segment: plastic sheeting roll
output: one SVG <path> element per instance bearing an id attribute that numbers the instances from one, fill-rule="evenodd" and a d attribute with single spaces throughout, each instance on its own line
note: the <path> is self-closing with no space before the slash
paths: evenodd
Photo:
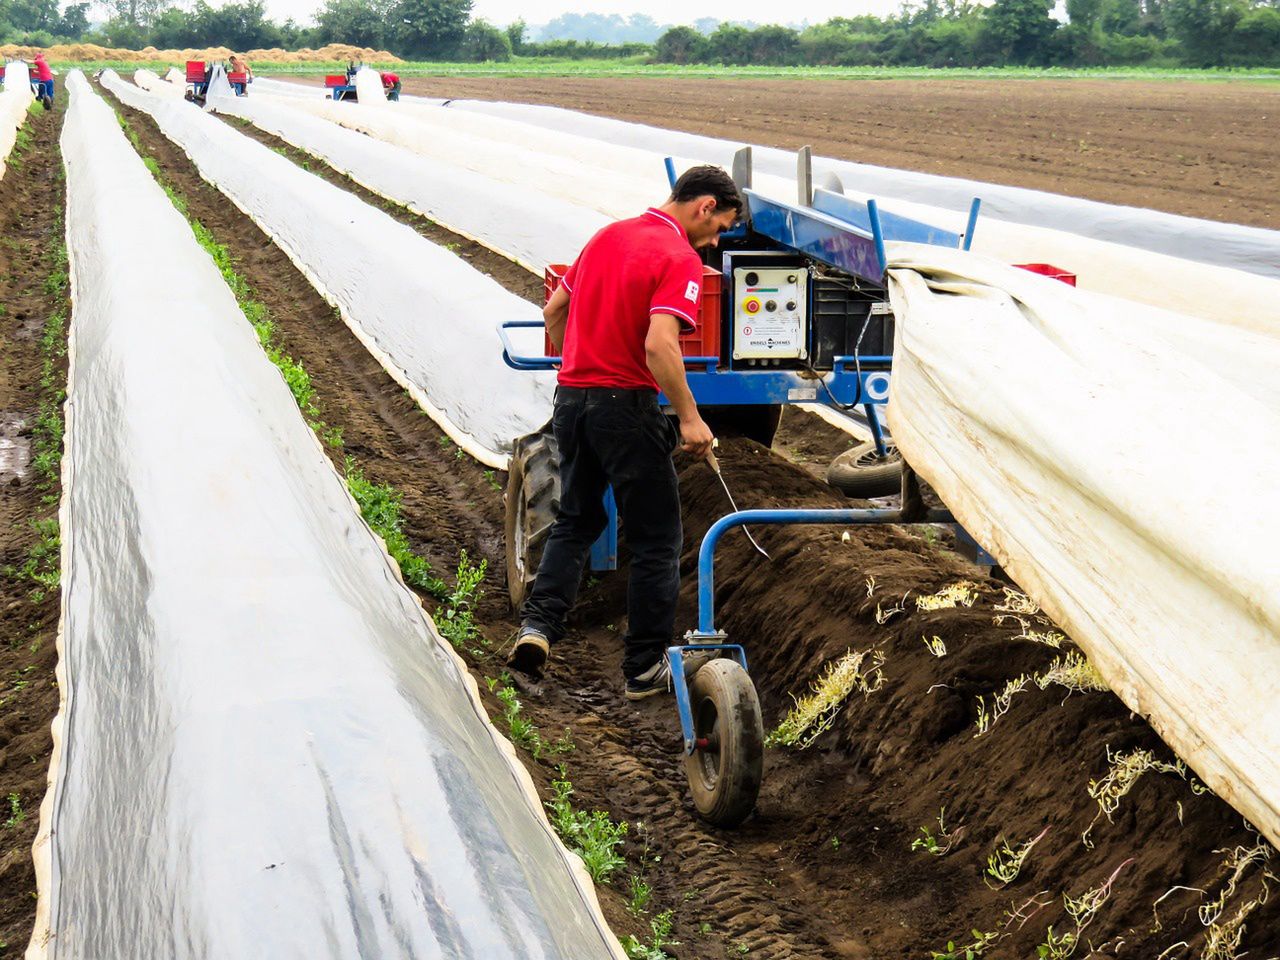
<path id="1" fill-rule="evenodd" d="M 147 69 L 140 69 L 134 72 L 133 80 L 136 85 L 149 92 L 177 97 L 181 97 L 185 94 L 186 88 L 185 77 L 172 68 L 166 80 L 162 80 L 153 72 Z"/>
<path id="2" fill-rule="evenodd" d="M 1072 233 L 1122 246 L 1280 279 L 1280 231 L 1203 220 L 1139 208 L 1114 205 L 1028 189 L 815 157 L 815 173 L 834 173 L 850 191 L 899 197 L 959 212 L 967 209 L 972 196 L 981 196 L 987 217 Z M 718 158 L 711 162 L 727 163 L 737 143 L 541 105 L 454 100 L 449 107 L 524 122 L 605 141 L 692 156 Z M 795 170 L 795 155 L 777 148 L 754 147 L 756 169 L 777 175 L 788 176 Z"/>
<path id="3" fill-rule="evenodd" d="M 514 749 L 488 725 L 469 674 L 435 630 L 345 490 L 208 256 L 128 146 L 110 111 L 75 73 L 63 142 L 69 193 L 67 227 L 73 293 L 63 519 L 63 611 L 54 788 L 44 807 L 37 853 L 42 896 L 30 960 L 212 960 L 257 957 L 621 960 L 580 863 L 556 842 Z M 147 257 L 138 258 L 138 236 L 147 237 Z"/>
<path id="4" fill-rule="evenodd" d="M 27 111 L 34 99 L 30 86 L 27 64 L 21 61 L 14 61 L 6 64 L 6 73 L 4 85 L 0 92 L 0 178 L 2 178 L 7 167 L 7 160 L 16 142 L 17 131 L 26 120 Z"/>
<path id="5" fill-rule="evenodd" d="M 528 123 L 487 115 L 479 122 L 464 111 L 410 104 L 408 113 L 379 108 L 357 111 L 341 109 L 342 105 L 293 101 L 290 105 L 441 161 L 568 200 L 591 203 L 596 209 L 613 217 L 629 216 L 666 191 L 662 152 L 591 139 L 571 131 L 552 136 Z M 1280 280 L 1185 260 L 1058 230 L 1023 225 L 988 217 L 980 220 L 973 249 L 1012 263 L 1049 262 L 1077 273 L 1081 287 L 1244 327 L 1280 320 Z M 956 210 L 880 193 L 876 198 L 885 209 L 955 232 L 963 231 L 965 217 Z M 678 171 L 700 161 L 730 165 L 734 144 L 672 133 L 655 139 L 654 147 L 696 147 L 700 141 L 705 152 L 692 159 L 675 158 Z M 761 194 L 787 202 L 797 202 L 793 156 L 790 177 L 757 172 L 752 183 Z M 864 198 L 845 181 L 846 193 Z"/>
<path id="6" fill-rule="evenodd" d="M 379 73 L 371 68 L 362 66 L 356 73 L 354 80 L 358 104 L 366 106 L 377 103 L 386 103 L 386 93 L 382 85 Z"/>
<path id="7" fill-rule="evenodd" d="M 1280 552 L 1280 513 L 1273 501 L 1280 465 L 1280 323 L 1256 334 L 1081 291 L 988 260 L 922 246 L 891 246 L 891 297 L 898 322 L 889 413 L 894 438 L 906 461 L 928 480 L 970 533 L 1083 649 L 1125 704 L 1142 715 L 1213 790 L 1280 845 Z"/>
<path id="8" fill-rule="evenodd" d="M 101 82 L 125 103 L 152 115 L 165 134 L 189 155 L 202 174 L 265 230 L 324 296 L 337 306 L 351 330 L 389 372 L 465 451 L 487 465 L 505 469 L 512 441 L 539 428 L 550 416 L 554 378 L 551 374 L 515 371 L 503 364 L 497 326 L 503 320 L 541 321 L 541 311 L 473 269 L 463 259 L 423 239 L 419 234 L 339 187 L 335 187 L 213 117 L 171 97 L 148 94 L 106 70 Z M 541 354 L 540 332 L 513 337 L 518 350 L 530 354 Z"/>
<path id="9" fill-rule="evenodd" d="M 210 110 L 247 119 L 257 126 L 318 157 L 376 193 L 404 205 L 459 234 L 471 238 L 541 275 L 547 265 L 572 259 L 596 231 L 612 219 L 588 208 L 421 155 L 287 106 L 287 102 L 273 96 L 256 95 L 251 98 L 210 98 Z M 355 113 L 349 105 L 338 103 L 331 108 Z"/>

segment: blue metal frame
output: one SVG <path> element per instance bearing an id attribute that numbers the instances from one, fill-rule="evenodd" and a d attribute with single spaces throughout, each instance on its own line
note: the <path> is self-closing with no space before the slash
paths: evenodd
<path id="1" fill-rule="evenodd" d="M 699 642 L 668 647 L 666 653 L 675 698 L 684 740 L 684 750 L 686 755 L 692 755 L 699 746 L 695 737 L 695 729 L 687 679 L 684 674 L 683 659 L 683 652 L 706 650 L 727 651 L 746 672 L 748 667 L 744 648 L 739 644 Z"/>
<path id="2" fill-rule="evenodd" d="M 865 525 L 917 522 L 955 522 L 946 510 L 930 510 L 916 518 L 910 518 L 900 509 L 761 509 L 740 511 L 723 516 L 707 530 L 700 547 L 698 561 L 698 627 L 685 635 L 685 644 L 666 648 L 671 678 L 679 713 L 686 755 L 691 755 L 697 747 L 687 680 L 684 673 L 680 655 L 686 650 L 731 650 L 742 667 L 747 670 L 746 656 L 741 645 L 728 643 L 726 634 L 715 627 L 714 592 L 714 552 L 721 538 L 733 528 L 741 526 L 810 524 Z"/>
<path id="3" fill-rule="evenodd" d="M 821 378 L 826 387 L 806 371 L 766 368 L 731 370 L 720 367 L 720 357 L 686 357 L 686 374 L 690 388 L 700 404 L 727 405 L 752 404 L 784 404 L 800 402 L 830 402 L 831 398 L 841 405 L 884 404 L 888 399 L 891 356 L 873 356 L 863 357 L 841 356 L 834 359 L 832 371 Z M 543 329 L 542 321 L 504 321 L 497 326 L 503 349 L 503 360 L 510 368 L 526 371 L 550 371 L 558 368 L 562 358 L 519 354 L 510 339 L 508 331 L 514 329 Z"/>
<path id="4" fill-rule="evenodd" d="M 355 85 L 344 85 L 330 88 L 332 91 L 332 99 L 335 101 L 344 101 L 348 100 L 354 102 L 357 100 Z"/>

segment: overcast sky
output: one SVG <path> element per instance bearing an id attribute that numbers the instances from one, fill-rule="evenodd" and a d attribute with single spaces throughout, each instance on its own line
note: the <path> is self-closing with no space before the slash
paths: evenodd
<path id="1" fill-rule="evenodd" d="M 541 0 L 536 5 L 524 0 L 474 0 L 474 15 L 496 24 L 506 24 L 522 17 L 530 24 L 543 24 L 566 12 L 631 15 L 644 12 L 660 23 L 689 23 L 704 17 L 774 23 L 822 22 L 834 16 L 850 16 L 871 13 L 881 16 L 894 12 L 900 7 L 900 0 L 803 0 L 797 3 L 780 4 L 775 0 L 737 0 L 733 3 L 709 0 Z M 314 13 L 323 0 L 265 0 L 269 16 L 281 20 L 291 18 L 299 22 L 312 22 Z"/>

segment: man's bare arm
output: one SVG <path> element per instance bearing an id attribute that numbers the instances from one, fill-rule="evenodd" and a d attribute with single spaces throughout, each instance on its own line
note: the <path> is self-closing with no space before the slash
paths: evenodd
<path id="1" fill-rule="evenodd" d="M 679 419 L 682 449 L 700 458 L 705 457 L 714 438 L 710 429 L 701 417 L 687 382 L 679 341 L 680 322 L 674 315 L 658 313 L 652 315 L 645 345 L 647 366 Z"/>
<path id="2" fill-rule="evenodd" d="M 544 308 L 543 314 L 547 333 L 558 354 L 562 354 L 565 330 L 569 307 L 570 295 L 564 286 L 559 286 L 550 298 Z"/>

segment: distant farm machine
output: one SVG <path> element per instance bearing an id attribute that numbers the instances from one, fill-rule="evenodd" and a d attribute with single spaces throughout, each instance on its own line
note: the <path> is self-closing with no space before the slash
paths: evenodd
<path id="1" fill-rule="evenodd" d="M 345 74 L 325 75 L 324 84 L 328 92 L 327 97 L 335 101 L 356 102 L 358 98 L 355 77 L 362 64 L 351 61 L 348 66 Z"/>
<path id="2" fill-rule="evenodd" d="M 689 384 L 708 421 L 770 445 L 784 404 L 822 404 L 846 414 L 858 411 L 871 438 L 835 459 L 827 480 L 851 497 L 868 498 L 900 493 L 901 503 L 893 508 L 736 510 L 714 523 L 703 538 L 698 561 L 698 623 L 667 652 L 683 739 L 687 775 L 697 813 L 717 826 L 737 826 L 754 808 L 763 772 L 764 730 L 757 694 L 748 673 L 745 650 L 714 625 L 714 552 L 721 538 L 734 527 L 791 524 L 955 524 L 949 510 L 926 507 L 916 475 L 903 463 L 878 413 L 889 398 L 895 322 L 887 295 L 885 242 L 904 241 L 970 249 L 981 201 L 973 199 L 964 233 L 958 234 L 880 210 L 875 200 L 860 202 L 844 195 L 838 183 L 815 187 L 808 147 L 798 153 L 798 202 L 788 204 L 753 191 L 750 147 L 735 157 L 733 174 L 747 203 L 743 218 L 705 257 L 704 292 L 698 330 L 681 338 Z M 550 426 L 514 442 L 506 496 L 507 575 L 512 603 L 518 608 L 532 584 L 559 497 L 558 453 Z M 499 325 L 506 364 L 518 370 L 552 370 L 559 363 L 547 341 L 546 356 L 520 356 L 507 332 L 543 324 L 518 320 Z M 607 525 L 590 552 L 592 571 L 617 569 L 617 511 L 610 491 L 606 496 Z M 683 667 L 684 652 L 707 650 L 719 655 L 687 680 Z M 980 564 L 994 562 L 957 526 L 957 539 Z M 548 267 L 545 291 L 548 298 L 558 284 L 564 268 Z M 1025 266 L 1073 282 L 1075 278 L 1040 264 Z M 668 179 L 675 183 L 674 165 L 666 160 Z"/>
<path id="3" fill-rule="evenodd" d="M 201 60 L 190 60 L 185 63 L 186 100 L 203 105 L 207 98 L 209 86 L 218 71 L 223 71 L 222 65 L 217 63 L 209 64 Z M 248 72 L 225 72 L 226 78 L 236 96 L 247 96 L 249 77 Z"/>

